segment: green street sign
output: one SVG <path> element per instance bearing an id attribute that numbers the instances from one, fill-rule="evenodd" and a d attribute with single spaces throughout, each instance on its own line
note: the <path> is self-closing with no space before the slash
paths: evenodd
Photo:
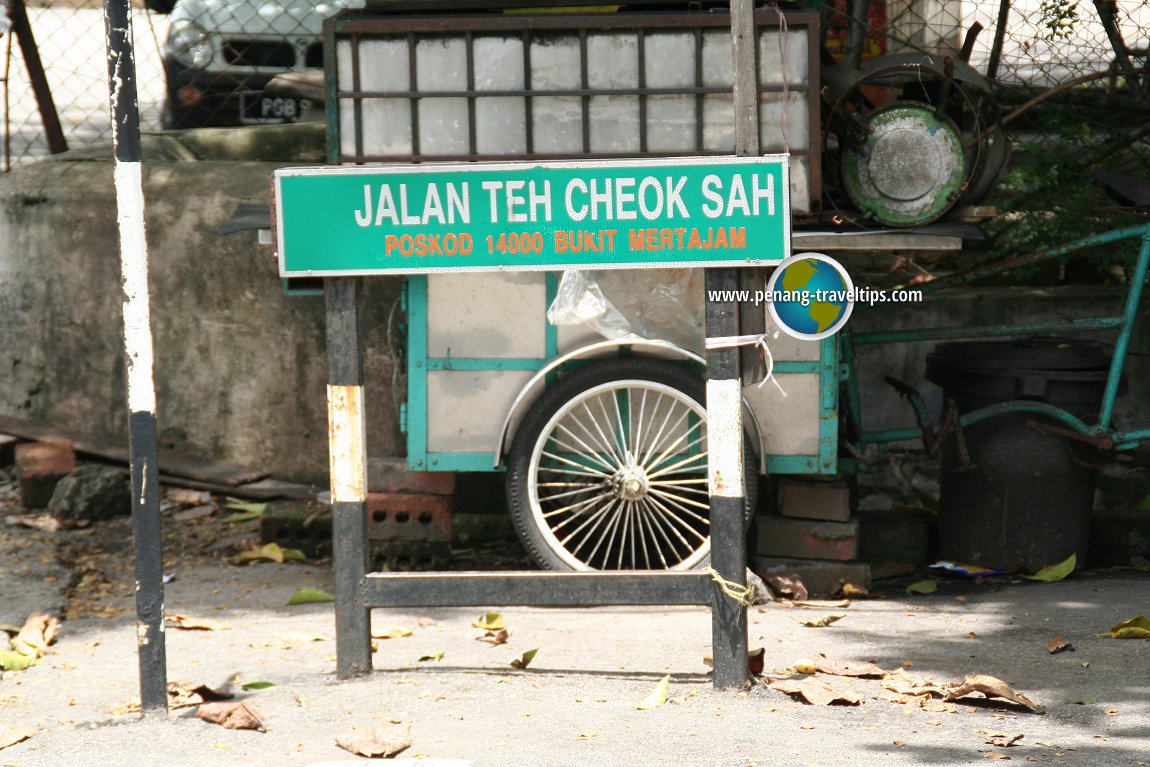
<path id="1" fill-rule="evenodd" d="M 275 199 L 280 273 L 282 277 L 436 273 L 440 272 L 774 265 L 790 255 L 789 164 L 785 154 L 760 157 L 704 157 L 614 161 L 483 164 L 442 164 L 281 169 L 275 172 Z"/>

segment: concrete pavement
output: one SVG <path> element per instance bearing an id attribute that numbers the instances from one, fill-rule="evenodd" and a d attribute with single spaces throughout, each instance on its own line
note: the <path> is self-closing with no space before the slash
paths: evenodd
<path id="1" fill-rule="evenodd" d="M 244 682 L 271 681 L 276 687 L 243 695 L 267 722 L 267 733 L 228 730 L 193 718 L 194 708 L 173 711 L 168 721 L 140 722 L 130 708 L 138 686 L 130 588 L 115 580 L 81 598 L 93 603 L 75 613 L 110 617 L 67 618 L 51 654 L 27 671 L 5 673 L 0 684 L 0 723 L 33 727 L 35 736 L 0 751 L 0 764 L 28 767 L 68 765 L 302 765 L 364 762 L 336 746 L 334 738 L 352 729 L 393 720 L 412 723 L 412 744 L 399 759 L 460 760 L 476 765 L 657 765 L 821 767 L 890 764 L 968 765 L 991 759 L 1074 765 L 1150 765 L 1150 641 L 1095 637 L 1123 619 L 1150 612 L 1150 575 L 1132 570 L 1097 572 L 1050 585 L 993 578 L 981 584 L 945 580 L 932 596 L 908 596 L 901 585 L 888 584 L 881 598 L 851 602 L 849 607 L 770 605 L 750 611 L 750 647 L 766 647 L 766 674 L 785 674 L 799 657 L 868 660 L 947 683 L 978 672 L 1000 678 L 1046 708 L 1044 716 L 975 696 L 951 705 L 889 702 L 879 681 L 818 675 L 833 687 L 863 697 L 862 705 L 813 707 L 758 684 L 741 693 L 713 691 L 703 659 L 709 651 L 710 623 L 705 609 L 500 609 L 512 636 L 503 646 L 478 641 L 477 609 L 375 610 L 375 629 L 409 629 L 411 636 L 380 640 L 372 676 L 349 683 L 335 679 L 332 605 L 284 606 L 298 587 L 330 588 L 330 568 L 296 564 L 248 566 L 183 561 L 167 589 L 167 611 L 226 622 L 229 630 L 167 631 L 169 679 L 217 686 L 234 673 Z M 5 620 L 54 600 L 28 588 L 36 582 L 62 591 L 71 579 L 9 564 L 15 552 L 36 552 L 39 562 L 52 535 L 4 527 Z M 653 710 L 634 709 L 665 674 L 671 676 L 670 702 Z M 1077 649 L 1050 656 L 1046 642 L 1059 633 Z M 527 671 L 513 670 L 508 663 L 533 647 L 539 652 Z M 845 616 L 828 628 L 808 628 L 802 623 L 835 612 Z M 994 734 L 1025 736 L 1009 749 L 987 743 Z M 442 651 L 439 661 L 418 660 Z"/>

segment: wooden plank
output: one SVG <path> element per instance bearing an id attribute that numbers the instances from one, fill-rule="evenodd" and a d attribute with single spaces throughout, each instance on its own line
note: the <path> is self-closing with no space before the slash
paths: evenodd
<path id="1" fill-rule="evenodd" d="M 252 483 L 267 477 L 269 473 L 248 468 L 234 463 L 191 456 L 177 451 L 160 449 L 158 453 L 159 468 L 164 474 L 231 487 Z M 83 434 L 55 427 L 35 424 L 12 416 L 0 416 L 0 432 L 31 440 L 64 439 L 72 441 L 78 453 L 126 464 L 130 461 L 127 443 L 111 439 Z"/>
<path id="2" fill-rule="evenodd" d="M 318 493 L 315 487 L 272 479 L 266 479 L 253 483 L 238 485 L 227 485 L 161 474 L 159 479 L 161 484 L 196 490 L 202 490 L 217 494 L 258 501 L 266 501 L 278 499 L 292 499 L 315 500 Z"/>

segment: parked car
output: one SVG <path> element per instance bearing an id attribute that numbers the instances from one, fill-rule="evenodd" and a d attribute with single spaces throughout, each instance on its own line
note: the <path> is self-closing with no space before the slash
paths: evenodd
<path id="1" fill-rule="evenodd" d="M 184 128 L 296 122 L 311 104 L 299 95 L 267 89 L 269 80 L 277 74 L 323 69 L 322 23 L 325 19 L 348 7 L 362 7 L 363 0 L 221 0 L 175 0 L 148 0 L 148 7 L 159 12 L 170 10 L 170 30 L 165 44 L 164 61 L 167 85 L 163 122 L 165 128 Z"/>

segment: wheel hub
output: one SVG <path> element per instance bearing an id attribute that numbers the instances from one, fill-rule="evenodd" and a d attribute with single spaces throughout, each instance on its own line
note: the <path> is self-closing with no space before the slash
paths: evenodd
<path id="1" fill-rule="evenodd" d="M 614 477 L 616 491 L 619 497 L 624 500 L 633 502 L 643 499 L 648 493 L 650 486 L 644 469 L 632 463 L 620 469 Z"/>

